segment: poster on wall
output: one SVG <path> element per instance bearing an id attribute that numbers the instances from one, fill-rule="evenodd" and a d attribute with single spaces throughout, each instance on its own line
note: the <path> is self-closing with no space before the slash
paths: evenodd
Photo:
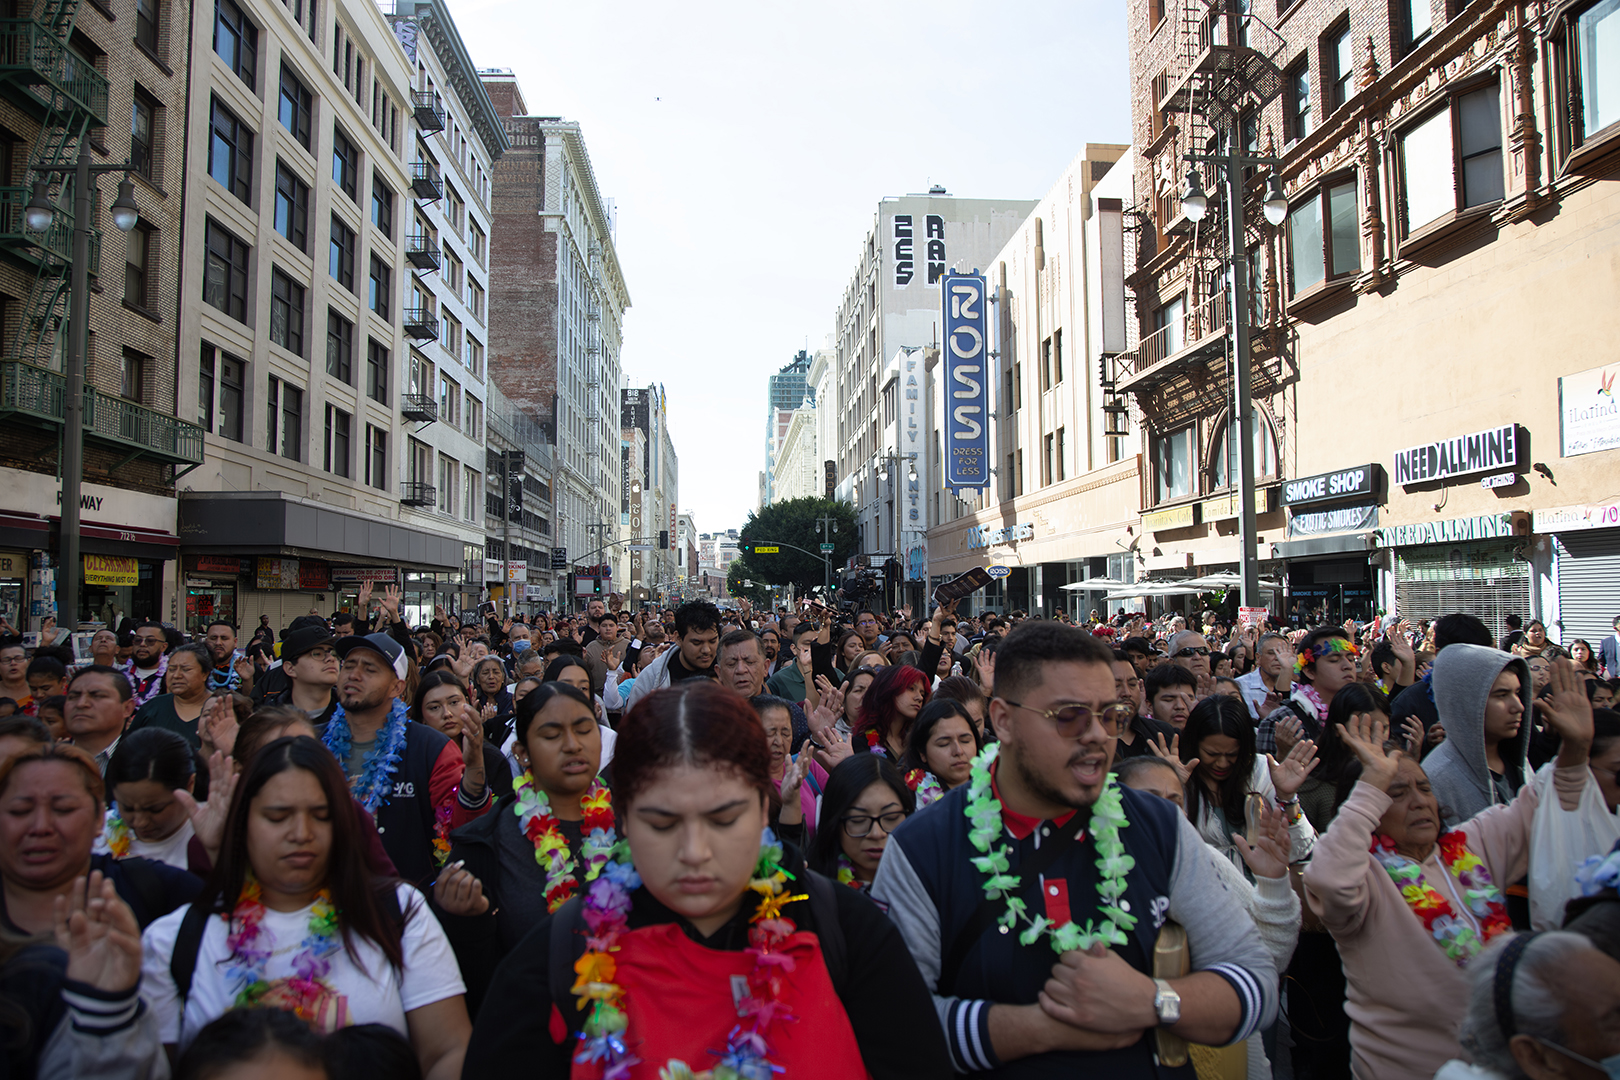
<path id="1" fill-rule="evenodd" d="M 1616 398 L 1616 384 L 1620 369 L 1620 362 L 1559 378 L 1561 455 L 1567 457 L 1620 448 L 1620 402 Z"/>
<path id="2" fill-rule="evenodd" d="M 268 557 L 262 556 L 257 559 L 256 574 L 256 588 L 272 590 L 296 590 L 300 587 L 299 560 L 292 558 Z"/>
<path id="3" fill-rule="evenodd" d="M 107 587 L 134 586 L 139 582 L 139 570 L 136 558 L 127 557 L 85 554 L 83 558 L 83 580 L 85 584 Z"/>

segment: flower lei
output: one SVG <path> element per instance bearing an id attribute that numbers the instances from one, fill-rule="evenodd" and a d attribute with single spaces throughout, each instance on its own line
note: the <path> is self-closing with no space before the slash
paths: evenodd
<path id="1" fill-rule="evenodd" d="M 516 801 L 512 809 L 520 822 L 520 829 L 534 846 L 536 862 L 546 869 L 545 896 L 548 912 L 554 912 L 577 892 L 576 864 L 545 791 L 534 784 L 532 772 L 527 771 L 512 782 Z M 587 864 L 585 881 L 594 881 L 606 866 L 617 842 L 610 790 L 597 777 L 581 799 L 584 860 Z"/>
<path id="2" fill-rule="evenodd" d="M 1296 656 L 1294 667 L 1294 678 L 1297 683 L 1307 667 L 1326 656 L 1335 653 L 1347 653 L 1354 657 L 1359 655 L 1359 647 L 1344 637 L 1328 637 L 1319 642 L 1316 646 L 1300 651 Z"/>
<path id="3" fill-rule="evenodd" d="M 392 792 L 391 778 L 406 746 L 407 726 L 406 706 L 400 699 L 394 698 L 388 717 L 378 734 L 375 746 L 365 755 L 360 777 L 349 777 L 352 794 L 368 813 L 373 813 Z M 345 709 L 339 704 L 323 732 L 322 741 L 333 754 L 347 777 L 352 743 L 352 735 Z"/>
<path id="4" fill-rule="evenodd" d="M 758 906 L 750 919 L 750 954 L 755 964 L 747 979 L 747 995 L 738 1002 L 738 1013 L 752 1021 L 732 1028 L 715 1069 L 696 1074 L 685 1062 L 671 1059 L 659 1072 L 660 1080 L 767 1080 L 781 1068 L 770 1063 L 767 1036 L 770 1026 L 795 1020 L 779 1000 L 784 978 L 794 970 L 793 959 L 777 951 L 797 927 L 781 913 L 786 904 L 807 898 L 805 894 L 791 895 L 785 884 L 792 877 L 781 865 L 783 848 L 768 826 L 762 832 L 760 856 L 748 888 L 759 894 Z M 603 1080 L 626 1080 L 639 1060 L 626 1045 L 625 990 L 615 983 L 616 965 L 613 956 L 619 937 L 627 932 L 631 893 L 642 881 L 628 858 L 628 845 L 619 841 L 598 877 L 586 889 L 582 915 L 589 930 L 586 952 L 575 963 L 577 978 L 572 989 L 587 1017 L 574 1061 L 581 1064 L 601 1062 Z"/>
<path id="5" fill-rule="evenodd" d="M 452 789 L 452 798 L 435 809 L 434 837 L 432 842 L 434 867 L 442 868 L 450 855 L 452 848 L 450 836 L 451 822 L 455 799 L 459 791 L 459 785 Z"/>
<path id="6" fill-rule="evenodd" d="M 158 665 L 153 675 L 143 682 L 136 674 L 137 662 L 132 658 L 119 667 L 127 677 L 132 687 L 132 696 L 137 709 L 162 692 L 170 655 L 166 649 L 160 656 Z"/>
<path id="7" fill-rule="evenodd" d="M 226 942 L 231 954 L 227 976 L 240 981 L 234 1005 L 253 1008 L 270 988 L 265 971 L 272 954 L 272 943 L 262 926 L 266 912 L 260 884 L 250 872 L 247 876 L 236 905 L 229 917 L 230 929 Z M 329 957 L 339 949 L 337 913 L 329 890 L 322 888 L 310 910 L 307 933 L 293 962 L 295 975 L 286 981 L 294 1000 L 292 1012 L 308 1020 L 314 1002 L 326 991 L 320 980 L 330 971 L 331 963 Z"/>
<path id="8" fill-rule="evenodd" d="M 1620 842 L 1606 855 L 1594 855 L 1586 857 L 1576 869 L 1575 878 L 1581 896 L 1588 897 L 1595 895 L 1607 888 L 1613 888 L 1620 884 Z"/>
<path id="9" fill-rule="evenodd" d="M 1128 940 L 1123 932 L 1134 928 L 1137 920 L 1120 906 L 1135 859 L 1126 853 L 1118 832 L 1129 825 L 1116 779 L 1110 772 L 1101 795 L 1091 809 L 1090 828 L 1099 857 L 1095 863 L 1101 875 L 1096 887 L 1102 919 L 1099 924 L 1089 920 L 1082 926 L 1071 921 L 1060 926 L 1041 915 L 1029 916 L 1026 903 L 1013 893 L 1021 884 L 1020 876 L 1009 872 L 1010 847 L 1004 843 L 991 850 L 1003 835 L 1002 804 L 993 792 L 990 768 L 999 754 L 999 743 L 990 743 L 973 759 L 964 813 L 970 824 L 969 839 L 981 854 L 971 859 L 974 866 L 987 876 L 982 890 L 989 901 L 1004 897 L 1008 908 L 997 920 L 1007 931 L 1015 928 L 1020 920 L 1028 925 L 1019 934 L 1019 943 L 1028 946 L 1045 936 L 1057 954 L 1088 949 L 1097 942 L 1123 946 Z"/>
<path id="10" fill-rule="evenodd" d="M 1390 876 L 1406 902 L 1447 955 L 1458 967 L 1465 967 L 1490 939 L 1512 928 L 1500 895 L 1481 859 L 1467 849 L 1467 835 L 1456 829 L 1443 833 L 1439 839 L 1441 863 L 1462 888 L 1469 911 L 1480 921 L 1479 933 L 1465 918 L 1459 917 L 1445 896 L 1426 881 L 1421 864 L 1397 853 L 1393 839 L 1376 834 L 1370 852 Z"/>
<path id="11" fill-rule="evenodd" d="M 840 852 L 836 860 L 836 880 L 841 884 L 846 885 L 864 892 L 870 886 L 855 877 L 853 863 L 847 856 Z"/>
<path id="12" fill-rule="evenodd" d="M 104 839 L 109 850 L 115 859 L 123 859 L 129 855 L 131 843 L 132 833 L 127 824 L 122 819 L 115 805 L 108 813 L 105 824 Z"/>
<path id="13" fill-rule="evenodd" d="M 939 780 L 931 771 L 921 768 L 909 770 L 905 777 L 906 784 L 916 795 L 916 808 L 919 810 L 931 804 L 944 794 L 944 790 Z"/>
<path id="14" fill-rule="evenodd" d="M 880 737 L 875 729 L 870 729 L 865 732 L 865 738 L 870 752 L 884 756 L 887 756 L 887 748 L 881 744 Z"/>

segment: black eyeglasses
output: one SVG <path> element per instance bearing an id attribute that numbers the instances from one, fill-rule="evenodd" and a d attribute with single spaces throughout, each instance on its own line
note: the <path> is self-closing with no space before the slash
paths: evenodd
<path id="1" fill-rule="evenodd" d="M 846 815 L 842 820 L 843 831 L 852 839 L 864 838 L 870 834 L 874 822 L 880 825 L 886 834 L 890 834 L 909 816 L 902 809 L 877 816 L 865 815 Z"/>
<path id="2" fill-rule="evenodd" d="M 1183 658 L 1198 656 L 1202 656 L 1207 657 L 1211 655 L 1211 649 L 1207 647 L 1193 647 L 1189 646 L 1178 650 L 1173 655 L 1174 657 Z"/>
<path id="3" fill-rule="evenodd" d="M 1104 705 L 1095 711 L 1087 706 L 1075 704 L 1047 710 L 1039 710 L 1008 699 L 1002 698 L 1007 704 L 1017 708 L 1025 708 L 1053 722 L 1059 734 L 1065 737 L 1073 737 L 1089 731 L 1094 721 L 1100 723 L 1105 733 L 1111 737 L 1117 736 L 1122 727 L 1127 724 L 1134 713 L 1134 707 L 1127 703 L 1116 702 Z"/>

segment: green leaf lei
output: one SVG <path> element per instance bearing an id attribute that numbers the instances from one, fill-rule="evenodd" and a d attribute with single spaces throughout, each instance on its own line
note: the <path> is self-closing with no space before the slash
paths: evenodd
<path id="1" fill-rule="evenodd" d="M 1021 883 L 1021 876 L 1009 872 L 1011 847 L 1000 842 L 1004 827 L 1001 803 L 993 792 L 990 769 L 999 752 L 999 744 L 991 743 L 972 761 L 965 812 L 970 825 L 969 840 L 981 854 L 970 861 L 985 875 L 984 892 L 987 899 L 1006 898 L 1007 909 L 997 921 L 1004 931 L 1014 930 L 1021 920 L 1027 927 L 1018 933 L 1020 944 L 1031 945 L 1045 935 L 1056 953 L 1090 949 L 1093 944 L 1126 945 L 1125 931 L 1134 928 L 1137 919 L 1119 906 L 1135 859 L 1126 853 L 1118 832 L 1128 825 L 1116 779 L 1111 773 L 1091 812 L 1090 828 L 1099 857 L 1095 862 L 1101 876 L 1098 885 L 1100 924 L 1088 919 L 1084 925 L 1071 922 L 1058 927 L 1043 915 L 1030 916 L 1025 902 L 1013 893 Z"/>

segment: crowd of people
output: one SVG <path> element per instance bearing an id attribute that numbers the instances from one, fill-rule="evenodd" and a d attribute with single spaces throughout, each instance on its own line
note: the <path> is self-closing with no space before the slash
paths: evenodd
<path id="1" fill-rule="evenodd" d="M 929 611 L 685 605 L 462 622 L 445 610 L 414 626 L 393 587 L 329 618 L 315 612 L 242 639 L 227 621 L 181 630 L 151 620 L 95 633 L 81 657 L 46 623 L 34 648 L 0 635 L 0 1025 L 12 1077 L 479 1077 L 517 1073 L 610 1080 L 766 1080 L 771 1077 L 1105 1076 L 1334 1079 L 1606 1077 L 1620 1060 L 1620 715 L 1613 711 L 1620 638 L 1555 646 L 1538 620 L 1493 630 L 1473 616 L 1237 628 L 1212 615 L 1073 619 Z"/>

